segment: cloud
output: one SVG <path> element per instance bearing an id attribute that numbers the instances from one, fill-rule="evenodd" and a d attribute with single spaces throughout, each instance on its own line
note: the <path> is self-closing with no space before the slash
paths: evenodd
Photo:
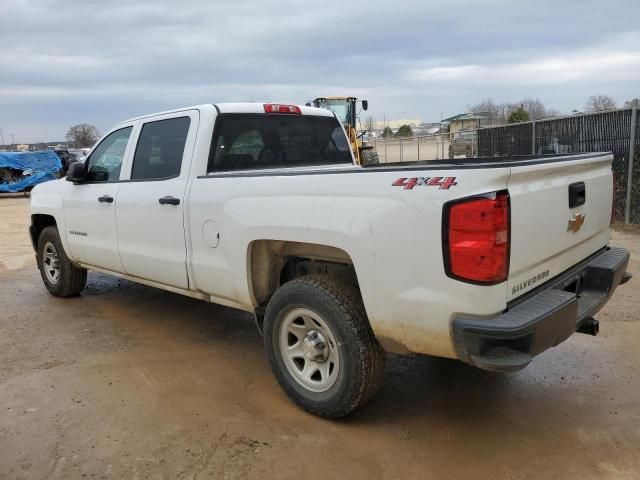
<path id="1" fill-rule="evenodd" d="M 184 105 L 219 101 L 274 100 L 303 102 L 318 96 L 349 94 L 370 99 L 370 114 L 376 117 L 421 117 L 427 121 L 462 111 L 470 104 L 491 96 L 498 101 L 515 101 L 524 97 L 540 97 L 548 106 L 567 111 L 581 107 L 590 94 L 609 94 L 621 101 L 640 95 L 636 88 L 640 77 L 640 29 L 631 22 L 608 21 L 612 12 L 623 12 L 626 18 L 638 18 L 640 4 L 626 0 L 596 1 L 513 1 L 491 0 L 480 5 L 473 1 L 428 2 L 413 0 L 400 3 L 375 1 L 348 3 L 332 0 L 313 2 L 251 0 L 221 3 L 202 0 L 185 0 L 178 5 L 170 0 L 83 0 L 0 0 L 0 127 L 21 141 L 61 139 L 71 123 L 90 122 L 104 130 L 123 118 Z"/>
<path id="2" fill-rule="evenodd" d="M 476 85 L 488 85 L 498 87 L 505 84 L 512 84 L 536 86 L 542 85 L 575 88 L 577 84 L 587 83 L 603 79 L 611 81 L 625 81 L 631 83 L 640 79 L 640 34 L 625 35 L 625 46 L 610 45 L 591 49 L 581 49 L 566 52 L 560 55 L 537 56 L 532 59 L 499 63 L 473 64 L 446 66 L 430 66 L 423 68 L 409 68 L 405 75 L 408 81 L 423 83 L 454 82 L 464 83 L 472 79 Z M 624 42 L 611 42 L 615 44 Z"/>

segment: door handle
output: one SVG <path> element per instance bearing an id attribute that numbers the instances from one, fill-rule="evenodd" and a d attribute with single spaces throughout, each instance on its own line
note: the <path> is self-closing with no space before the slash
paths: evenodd
<path id="1" fill-rule="evenodd" d="M 99 202 L 104 203 L 113 203 L 114 200 L 113 197 L 112 197 L 108 195 L 104 195 L 98 198 L 98 200 Z"/>
<path id="2" fill-rule="evenodd" d="M 159 203 L 162 205 L 168 204 L 171 205 L 179 205 L 180 203 L 180 199 L 170 196 L 166 196 L 158 199 Z"/>

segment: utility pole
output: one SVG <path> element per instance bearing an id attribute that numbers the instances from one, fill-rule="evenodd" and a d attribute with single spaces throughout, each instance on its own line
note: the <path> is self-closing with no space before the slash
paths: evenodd
<path id="1" fill-rule="evenodd" d="M 387 150 L 387 142 L 388 138 L 385 136 L 383 137 L 384 143 L 384 153 L 385 163 L 388 163 Z M 386 135 L 385 131 L 386 129 L 386 112 L 384 112 L 383 115 L 383 135 Z"/>
<path id="2" fill-rule="evenodd" d="M 441 135 L 441 143 L 442 157 L 440 158 L 444 159 L 444 139 L 445 139 L 444 135 Z M 440 121 L 440 128 L 442 134 L 442 127 L 443 113 L 441 110 Z"/>

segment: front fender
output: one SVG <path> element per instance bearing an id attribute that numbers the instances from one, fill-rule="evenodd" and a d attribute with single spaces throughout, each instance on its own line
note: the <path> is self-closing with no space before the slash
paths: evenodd
<path id="1" fill-rule="evenodd" d="M 31 228 L 33 228 L 33 219 L 35 215 L 45 215 L 53 217 L 59 232 L 62 245 L 68 257 L 72 260 L 68 244 L 64 219 L 63 201 L 64 197 L 64 193 L 68 185 L 65 179 L 60 179 L 37 185 L 31 192 L 30 206 L 31 222 Z M 34 249 L 37 249 L 37 241 L 32 237 L 32 241 L 34 244 Z"/>

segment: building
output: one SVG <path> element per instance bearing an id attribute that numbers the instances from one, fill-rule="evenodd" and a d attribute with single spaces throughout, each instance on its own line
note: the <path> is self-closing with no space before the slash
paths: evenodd
<path id="1" fill-rule="evenodd" d="M 462 113 L 442 120 L 443 123 L 449 123 L 449 132 L 452 133 L 462 130 L 469 129 L 476 129 L 481 127 L 481 121 L 485 119 L 485 117 L 470 113 Z"/>
<path id="2" fill-rule="evenodd" d="M 422 119 L 401 119 L 397 120 L 386 120 L 386 122 L 378 121 L 374 122 L 374 130 L 383 130 L 387 126 L 395 131 L 403 125 L 408 125 L 412 127 L 412 129 L 416 127 L 422 123 Z"/>

